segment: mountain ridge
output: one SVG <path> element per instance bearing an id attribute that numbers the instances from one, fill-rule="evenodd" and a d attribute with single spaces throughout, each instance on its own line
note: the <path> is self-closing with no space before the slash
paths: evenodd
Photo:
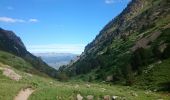
<path id="1" fill-rule="evenodd" d="M 27 50 L 24 44 L 21 39 L 17 36 L 16 36 L 14 32 L 2 29 L 1 27 L 0 30 L 0 50 L 11 53 L 22 58 L 26 61 L 33 65 L 34 67 L 35 68 L 41 72 L 43 72 L 49 75 L 49 76 L 56 77 L 57 71 L 54 69 L 50 67 L 44 62 L 39 58 L 35 56 L 28 51 Z"/>
<path id="2" fill-rule="evenodd" d="M 136 77 L 141 75 L 145 69 L 149 68 L 149 66 L 157 62 L 167 60 L 170 56 L 168 52 L 169 48 L 169 44 L 170 14 L 169 16 L 170 10 L 170 2 L 167 0 L 161 1 L 163 0 L 132 0 L 124 10 L 124 11 L 111 21 L 105 26 L 91 43 L 86 46 L 84 51 L 81 55 L 79 59 L 73 64 L 69 65 L 66 67 L 60 68 L 62 73 L 64 73 L 70 77 L 78 77 L 83 79 L 87 81 L 92 80 L 99 80 L 110 81 L 115 83 L 120 82 L 118 83 L 123 83 L 129 85 L 135 84 Z M 152 82 L 146 82 L 146 84 L 152 85 Z M 164 80 L 165 83 L 169 80 Z M 166 68 L 169 69 L 167 64 Z M 163 73 L 168 74 L 169 73 Z"/>

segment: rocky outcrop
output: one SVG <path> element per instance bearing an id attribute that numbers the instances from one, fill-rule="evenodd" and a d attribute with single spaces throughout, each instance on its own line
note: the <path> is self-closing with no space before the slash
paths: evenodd
<path id="1" fill-rule="evenodd" d="M 132 23 L 128 22 L 135 17 L 143 10 L 146 5 L 148 5 L 148 2 L 145 0 L 132 0 L 127 7 L 128 8 L 125 8 L 123 12 L 115 18 L 108 23 L 100 32 L 93 41 L 85 47 L 85 51 L 86 53 L 94 51 L 91 49 L 95 49 L 98 48 L 99 45 L 103 45 L 104 41 L 109 40 L 110 40 L 115 37 L 119 36 L 124 33 L 128 34 L 128 32 L 123 32 L 124 29 L 128 26 L 130 25 L 127 25 Z"/>

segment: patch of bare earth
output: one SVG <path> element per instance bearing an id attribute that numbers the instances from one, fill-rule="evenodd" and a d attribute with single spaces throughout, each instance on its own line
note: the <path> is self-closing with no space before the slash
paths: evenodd
<path id="1" fill-rule="evenodd" d="M 3 75 L 8 77 L 13 80 L 18 81 L 23 78 L 21 77 L 23 76 L 18 75 L 20 74 L 14 73 L 16 72 L 9 68 L 2 68 L 3 74 Z"/>
<path id="2" fill-rule="evenodd" d="M 22 77 L 22 76 L 18 74 L 13 70 L 9 67 L 11 66 L 5 65 L 0 63 L 0 71 L 1 69 L 3 73 L 2 74 L 7 77 L 8 77 L 13 80 L 18 81 L 23 78 Z"/>

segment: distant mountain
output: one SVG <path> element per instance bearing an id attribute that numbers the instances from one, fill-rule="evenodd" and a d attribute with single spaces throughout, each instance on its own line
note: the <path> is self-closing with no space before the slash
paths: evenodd
<path id="1" fill-rule="evenodd" d="M 32 64 L 32 66 L 41 72 L 43 72 L 49 75 L 49 76 L 56 77 L 57 71 L 53 68 L 49 67 L 46 63 L 39 58 L 35 56 L 29 52 L 27 50 L 21 39 L 17 36 L 16 36 L 14 32 L 2 29 L 1 27 L 0 29 L 0 50 L 3 51 L 10 53 L 22 58 L 23 59 L 31 64 Z"/>
<path id="2" fill-rule="evenodd" d="M 40 57 L 41 57 L 43 61 L 44 61 L 50 66 L 56 69 L 57 69 L 61 66 L 69 64 L 72 60 L 76 59 L 78 55 L 74 54 L 66 53 L 34 53 L 35 56 Z"/>

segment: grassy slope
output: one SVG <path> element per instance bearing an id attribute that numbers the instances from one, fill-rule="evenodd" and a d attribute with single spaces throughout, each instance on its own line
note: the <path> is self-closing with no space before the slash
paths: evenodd
<path id="1" fill-rule="evenodd" d="M 161 88 L 161 85 L 167 85 L 164 83 L 168 83 L 166 84 L 168 85 L 170 81 L 169 75 L 170 77 L 170 59 L 166 59 L 168 60 L 165 60 L 161 63 L 156 63 L 152 64 L 147 67 L 146 68 L 143 73 L 143 74 L 137 77 L 136 79 L 138 86 L 139 88 L 139 86 L 144 87 L 147 89 L 148 87 L 152 89 L 160 90 L 164 90 L 164 88 Z M 166 90 L 170 89 L 168 88 L 170 87 L 166 87 Z"/>
<path id="2" fill-rule="evenodd" d="M 0 62 L 1 62 L 5 64 L 7 64 L 14 67 L 15 68 L 23 71 L 27 71 L 33 68 L 31 64 L 26 62 L 26 61 L 21 58 L 6 52 L 2 51 L 0 51 Z"/>
<path id="3" fill-rule="evenodd" d="M 16 66 L 10 68 L 12 69 L 23 77 L 22 80 L 21 80 L 17 82 L 10 79 L 9 78 L 2 75 L 2 71 L 0 71 L 0 100 L 12 100 L 17 94 L 20 90 L 22 88 L 31 87 L 37 90 L 30 96 L 29 100 L 75 100 L 76 95 L 79 93 L 83 96 L 85 97 L 88 95 L 92 95 L 96 98 L 95 99 L 99 98 L 103 98 L 104 95 L 110 95 L 110 96 L 114 95 L 118 95 L 118 96 L 127 98 L 129 100 L 133 100 L 137 99 L 144 100 L 150 100 L 162 98 L 165 100 L 169 100 L 167 99 L 170 98 L 170 96 L 166 96 L 156 93 L 152 92 L 148 94 L 145 93 L 146 91 L 129 87 L 123 86 L 112 86 L 108 84 L 100 83 L 88 83 L 92 87 L 88 88 L 85 83 L 81 82 L 59 82 L 46 76 L 39 74 L 38 75 L 32 74 L 32 76 L 31 76 L 25 72 L 24 71 L 21 65 L 30 65 L 23 60 L 15 56 L 15 60 L 10 57 L 14 55 L 12 55 L 4 52 L 0 52 L 0 62 L 5 61 L 2 63 L 5 63 L 11 66 L 20 63 Z M 132 95 L 135 91 L 138 95 L 137 97 Z M 2 54 L 7 57 L 4 59 L 2 56 Z M 3 65 L 1 62 L 0 66 L 2 67 Z M 13 61 L 13 64 L 9 63 Z M 8 59 L 8 60 L 5 59 L 9 58 Z M 26 68 L 30 66 L 25 67 Z M 102 90 L 105 89 L 105 91 Z"/>
<path id="4" fill-rule="evenodd" d="M 168 15 L 161 19 L 155 22 L 155 26 L 151 28 L 149 28 L 142 32 L 135 32 L 128 36 L 125 41 L 122 39 L 121 38 L 115 39 L 112 40 L 112 44 L 108 46 L 104 46 L 104 48 L 103 49 L 98 51 L 98 57 L 94 59 L 102 62 L 99 67 L 103 66 L 101 67 L 103 68 L 98 68 L 91 70 L 90 71 L 90 72 L 86 74 L 82 74 L 78 76 L 74 77 L 74 79 L 78 79 L 86 81 L 88 81 L 91 76 L 94 81 L 98 76 L 104 80 L 105 80 L 107 76 L 112 75 L 114 74 L 112 73 L 116 73 L 116 67 L 117 69 L 122 67 L 122 65 L 124 66 L 127 64 L 123 65 L 122 63 L 124 63 L 126 59 L 126 54 L 130 52 L 129 50 L 132 46 L 133 47 L 137 40 L 142 39 L 140 38 L 146 37 L 153 33 L 157 32 L 162 31 L 162 35 L 157 39 L 149 44 L 150 48 L 146 48 L 145 50 L 152 51 L 154 46 L 156 45 L 160 46 L 158 45 L 162 44 L 160 43 L 164 41 L 165 43 L 170 44 L 170 37 L 169 33 L 170 27 L 170 16 L 168 13 Z M 135 77 L 140 79 L 136 79 L 137 84 L 141 85 L 144 87 L 145 84 L 146 88 L 150 87 L 150 89 L 157 88 L 161 88 L 157 85 L 159 85 L 164 82 L 161 82 L 163 79 L 166 84 L 167 82 L 168 84 L 170 75 L 169 72 L 170 68 L 168 62 L 170 62 L 170 59 L 166 59 L 168 60 L 163 61 L 163 63 L 155 66 L 157 66 L 158 67 L 154 67 L 152 71 L 151 69 L 152 72 L 147 73 L 143 73 L 142 76 Z M 153 64 L 159 60 L 159 59 L 152 57 L 153 58 L 149 58 L 149 61 L 153 59 L 157 59 L 153 62 L 148 64 L 148 66 L 140 66 L 146 68 Z M 152 76 L 149 78 L 143 78 L 147 76 Z M 86 65 L 83 62 L 82 66 L 79 67 L 82 68 L 83 64 Z M 85 67 L 85 68 L 88 67 L 88 63 Z M 161 0 L 156 1 L 159 3 L 160 1 Z M 87 59 L 90 58 L 90 57 L 87 57 Z M 155 79 L 152 79 L 152 78 L 153 77 Z M 89 55 L 91 56 L 93 54 Z M 147 81 L 150 80 L 151 79 L 151 81 Z M 142 82 L 141 83 L 141 84 L 138 83 Z M 123 81 L 125 80 L 120 80 Z M 148 85 L 149 83 L 149 87 Z"/>

